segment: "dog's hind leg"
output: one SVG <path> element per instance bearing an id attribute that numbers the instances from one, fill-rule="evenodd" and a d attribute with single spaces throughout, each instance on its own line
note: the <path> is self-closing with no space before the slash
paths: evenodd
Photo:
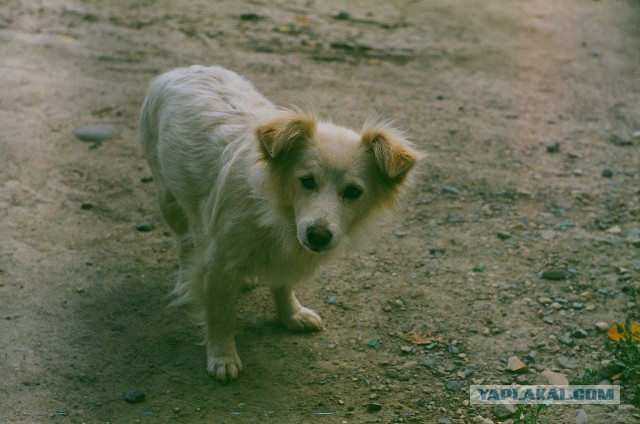
<path id="1" fill-rule="evenodd" d="M 314 311 L 301 305 L 291 287 L 285 286 L 277 286 L 272 289 L 272 293 L 274 298 L 279 319 L 288 330 L 295 331 L 317 331 L 322 329 L 322 321 L 320 316 Z"/>
<path id="2" fill-rule="evenodd" d="M 234 333 L 236 317 L 236 304 L 240 294 L 240 282 L 232 280 L 219 271 L 218 267 L 210 264 L 203 276 L 204 281 L 200 282 L 203 286 L 203 291 L 205 314 L 206 347 L 207 355 L 207 369 L 209 374 L 219 381 L 225 383 L 236 379 L 242 368 L 242 364 L 236 350 Z"/>
<path id="3" fill-rule="evenodd" d="M 178 257 L 181 279 L 185 272 L 189 263 L 194 247 L 193 240 L 190 233 L 190 227 L 187 215 L 183 208 L 179 205 L 175 197 L 172 193 L 162 190 L 158 196 L 158 200 L 163 218 L 169 227 L 175 232 L 178 237 L 177 243 Z"/>

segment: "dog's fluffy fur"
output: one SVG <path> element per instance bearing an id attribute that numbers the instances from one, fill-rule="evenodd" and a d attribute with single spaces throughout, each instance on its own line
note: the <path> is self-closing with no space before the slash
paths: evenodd
<path id="1" fill-rule="evenodd" d="M 140 140 L 158 188 L 158 199 L 163 217 L 178 237 L 178 256 L 181 273 L 175 290 L 179 303 L 190 303 L 203 311 L 208 372 L 219 381 L 227 382 L 236 378 L 242 367 L 234 342 L 235 305 L 241 288 L 247 281 L 256 279 L 270 285 L 280 321 L 289 329 L 299 331 L 321 329 L 321 319 L 315 312 L 301 305 L 292 290 L 295 284 L 310 277 L 320 263 L 334 254 L 337 247 L 378 221 L 379 213 L 390 210 L 408 179 L 411 170 L 420 156 L 399 132 L 382 124 L 367 124 L 360 134 L 304 113 L 279 109 L 255 90 L 252 84 L 235 73 L 220 67 L 193 66 L 169 71 L 153 81 L 142 107 L 140 126 Z"/>

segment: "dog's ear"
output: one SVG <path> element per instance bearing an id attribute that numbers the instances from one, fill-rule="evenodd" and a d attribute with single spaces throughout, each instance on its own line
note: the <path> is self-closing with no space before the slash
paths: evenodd
<path id="1" fill-rule="evenodd" d="M 402 137 L 397 131 L 380 127 L 372 129 L 364 129 L 361 135 L 363 144 L 372 151 L 378 168 L 386 179 L 393 184 L 401 184 L 405 179 L 409 172 L 422 156 L 421 154 L 410 147 L 409 142 Z"/>
<path id="2" fill-rule="evenodd" d="M 273 159 L 282 153 L 289 151 L 297 144 L 311 139 L 316 131 L 317 123 L 315 118 L 303 114 L 293 113 L 289 113 L 257 126 L 256 134 L 265 157 L 269 159 Z"/>

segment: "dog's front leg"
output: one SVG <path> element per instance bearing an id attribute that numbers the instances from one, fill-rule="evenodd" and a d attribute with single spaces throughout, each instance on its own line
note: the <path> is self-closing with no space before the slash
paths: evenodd
<path id="1" fill-rule="evenodd" d="M 276 306 L 278 316 L 280 320 L 286 328 L 292 331 L 317 331 L 322 329 L 322 321 L 319 315 L 314 311 L 301 305 L 291 287 L 285 286 L 273 287 L 272 291 Z"/>
<path id="2" fill-rule="evenodd" d="M 216 269 L 210 268 L 205 275 L 205 315 L 207 362 L 208 373 L 217 380 L 224 383 L 235 380 L 242 369 L 242 364 L 236 350 L 234 334 L 236 317 L 236 304 L 239 296 L 240 286 L 237 282 L 218 273 Z"/>

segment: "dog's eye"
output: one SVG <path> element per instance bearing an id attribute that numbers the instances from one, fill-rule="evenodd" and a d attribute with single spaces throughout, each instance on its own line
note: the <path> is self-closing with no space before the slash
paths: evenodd
<path id="1" fill-rule="evenodd" d="M 361 188 L 355 185 L 350 185 L 344 190 L 343 195 L 344 199 L 354 200 L 358 198 L 362 195 L 363 191 Z"/>
<path id="2" fill-rule="evenodd" d="M 304 177 L 300 178 L 300 180 L 302 187 L 308 190 L 312 190 L 316 188 L 316 184 L 314 178 L 310 176 L 306 176 L 308 177 Z"/>

